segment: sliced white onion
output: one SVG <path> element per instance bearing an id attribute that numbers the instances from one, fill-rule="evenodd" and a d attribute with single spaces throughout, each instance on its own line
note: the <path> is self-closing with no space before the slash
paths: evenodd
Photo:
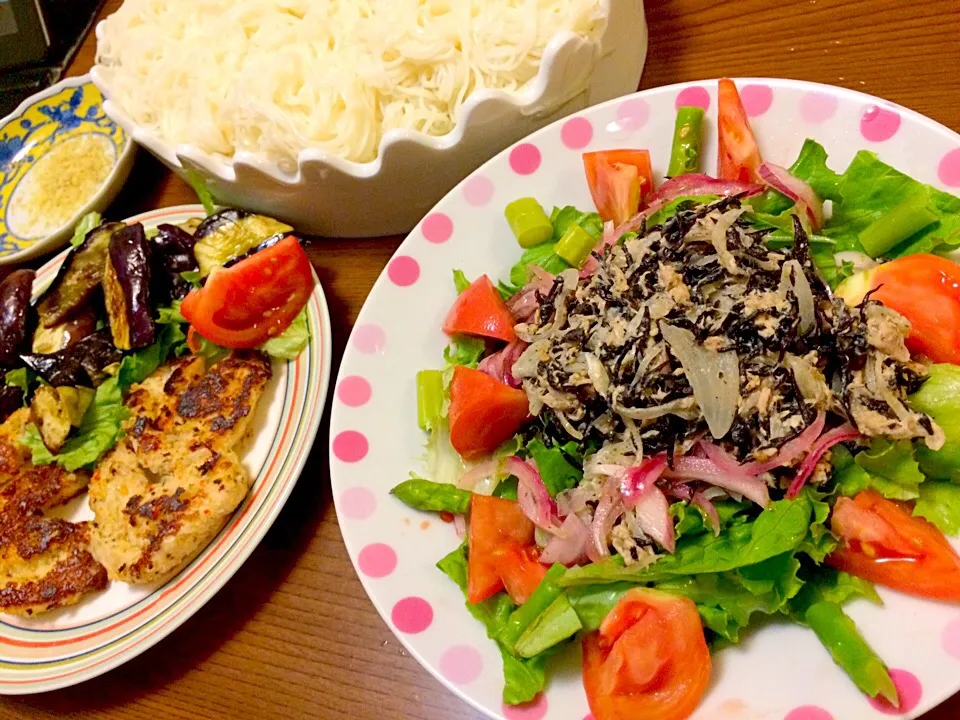
<path id="1" fill-rule="evenodd" d="M 591 541 L 590 530 L 581 518 L 575 514 L 569 514 L 565 519 L 558 534 L 554 535 L 547 543 L 540 557 L 540 561 L 545 564 L 561 563 L 568 566 L 581 563 L 587 558 L 587 548 Z"/>
<path id="2" fill-rule="evenodd" d="M 772 163 L 763 162 L 757 169 L 757 174 L 763 182 L 792 200 L 805 214 L 809 222 L 811 229 L 815 231 L 821 227 L 823 222 L 823 202 L 808 183 L 790 174 L 788 170 Z"/>
<path id="3" fill-rule="evenodd" d="M 705 492 L 698 492 L 693 495 L 692 503 L 702 509 L 708 520 L 715 537 L 719 535 L 720 531 L 720 520 L 716 508 L 707 496 Z"/>
<path id="4" fill-rule="evenodd" d="M 721 439 L 729 430 L 735 417 L 740 398 L 740 380 L 738 356 L 734 351 L 719 353 L 704 348 L 697 343 L 692 332 L 661 322 L 660 329 L 673 354 L 681 364 L 693 391 L 694 396 L 714 439 Z"/>
<path id="5" fill-rule="evenodd" d="M 634 506 L 634 512 L 641 531 L 665 550 L 671 553 L 675 551 L 675 537 L 673 521 L 669 512 L 669 504 L 665 495 L 656 485 L 649 485 Z"/>
<path id="6" fill-rule="evenodd" d="M 814 299 L 813 294 L 808 281 L 799 262 L 793 258 L 783 264 L 781 270 L 781 278 L 777 293 L 786 299 L 788 292 L 792 290 L 797 299 L 800 319 L 798 331 L 803 336 L 814 327 L 816 321 Z"/>
<path id="7" fill-rule="evenodd" d="M 836 267 L 842 267 L 844 263 L 852 263 L 854 272 L 861 272 L 876 267 L 879 263 L 868 255 L 861 251 L 841 251 L 834 254 L 834 258 Z"/>

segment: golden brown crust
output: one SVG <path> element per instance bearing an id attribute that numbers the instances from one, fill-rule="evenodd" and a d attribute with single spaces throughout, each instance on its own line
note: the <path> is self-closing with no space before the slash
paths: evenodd
<path id="1" fill-rule="evenodd" d="M 188 358 L 169 363 L 131 392 L 126 403 L 131 415 L 127 422 L 127 436 L 101 460 L 90 485 L 90 503 L 96 517 L 92 534 L 93 552 L 106 567 L 111 577 L 133 584 L 162 580 L 175 574 L 213 538 L 247 494 L 251 480 L 233 449 L 242 440 L 271 372 L 269 361 L 259 353 L 234 355 L 205 370 L 202 359 Z"/>

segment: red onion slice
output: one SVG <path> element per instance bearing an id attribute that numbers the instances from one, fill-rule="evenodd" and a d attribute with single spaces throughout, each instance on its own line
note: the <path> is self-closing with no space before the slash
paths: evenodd
<path id="1" fill-rule="evenodd" d="M 626 508 L 633 508 L 666 470 L 668 464 L 666 455 L 662 453 L 643 461 L 640 465 L 626 469 L 620 475 L 620 491 Z"/>
<path id="2" fill-rule="evenodd" d="M 520 340 L 516 340 L 497 352 L 484 358 L 478 365 L 477 369 L 496 380 L 514 388 L 519 388 L 521 384 L 512 373 L 512 368 L 528 345 Z"/>
<path id="3" fill-rule="evenodd" d="M 821 227 L 823 220 L 823 203 L 809 184 L 802 180 L 790 174 L 788 170 L 772 163 L 764 162 L 759 165 L 757 169 L 758 176 L 765 184 L 789 198 L 805 212 L 810 223 L 811 229 L 815 231 Z"/>
<path id="4" fill-rule="evenodd" d="M 540 561 L 545 564 L 560 563 L 569 566 L 583 562 L 587 557 L 587 548 L 591 541 L 590 530 L 581 518 L 575 514 L 570 514 L 565 519 L 558 533 L 548 541 L 540 557 Z"/>
<path id="5" fill-rule="evenodd" d="M 717 179 L 702 173 L 692 173 L 672 178 L 663 183 L 657 191 L 647 199 L 647 207 L 643 212 L 649 216 L 678 197 L 712 195 L 724 197 L 741 194 L 748 196 L 756 195 L 763 191 L 763 187 L 757 184 L 728 180 Z"/>
<path id="6" fill-rule="evenodd" d="M 769 489 L 763 481 L 755 477 L 751 477 L 743 473 L 730 474 L 724 471 L 712 460 L 708 458 L 687 457 L 676 458 L 673 471 L 667 471 L 666 476 L 679 479 L 701 480 L 722 488 L 729 491 L 741 494 L 765 508 L 769 503 Z"/>
<path id="7" fill-rule="evenodd" d="M 742 465 L 741 469 L 749 475 L 758 475 L 769 471 L 775 468 L 787 465 L 802 454 L 808 448 L 812 446 L 814 442 L 821 434 L 825 425 L 825 413 L 821 410 L 814 421 L 802 432 L 797 436 L 783 445 L 777 454 L 764 461 L 752 461 Z"/>
<path id="8" fill-rule="evenodd" d="M 641 530 L 650 538 L 665 550 L 671 553 L 675 551 L 675 535 L 673 521 L 669 511 L 669 504 L 665 495 L 656 485 L 650 485 L 635 503 L 634 508 L 635 515 Z"/>
<path id="9" fill-rule="evenodd" d="M 847 423 L 822 435 L 813 445 L 802 463 L 796 476 L 790 485 L 786 494 L 788 498 L 795 498 L 805 484 L 812 475 L 818 463 L 822 457 L 833 445 L 860 437 L 860 432 L 850 424 Z"/>
<path id="10" fill-rule="evenodd" d="M 615 522 L 625 512 L 615 477 L 611 477 L 604 485 L 603 492 L 596 508 L 590 530 L 591 540 L 587 549 L 589 559 L 593 562 L 598 562 L 609 555 L 607 539 Z"/>
<path id="11" fill-rule="evenodd" d="M 551 532 L 557 532 L 560 526 L 556 502 L 551 497 L 544 484 L 536 467 L 532 461 L 525 461 L 515 456 L 511 456 L 505 459 L 503 468 L 505 473 L 516 476 L 518 480 L 518 501 L 523 512 L 536 526 Z"/>
<path id="12" fill-rule="evenodd" d="M 495 458 L 479 464 L 469 469 L 458 479 L 457 484 L 458 488 L 472 491 L 479 480 L 487 479 L 500 471 L 500 460 Z"/>

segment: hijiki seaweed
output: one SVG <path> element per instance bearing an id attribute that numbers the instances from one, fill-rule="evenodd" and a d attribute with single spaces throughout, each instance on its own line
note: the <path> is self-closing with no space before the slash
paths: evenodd
<path id="1" fill-rule="evenodd" d="M 591 273 L 568 269 L 553 279 L 549 291 L 537 293 L 538 305 L 529 322 L 516 326 L 519 337 L 530 344 L 513 367 L 547 436 L 563 443 L 573 439 L 596 454 L 602 464 L 632 465 L 661 452 L 671 461 L 691 451 L 701 438 L 717 444 L 741 462 L 766 460 L 825 413 L 831 427 L 847 421 L 865 438 L 920 439 L 935 450 L 944 443 L 943 431 L 927 416 L 910 410 L 904 399 L 926 379 L 925 366 L 912 360 L 904 343 L 910 326 L 899 314 L 868 298 L 855 309 L 834 297 L 812 260 L 807 232 L 795 216 L 793 247 L 772 250 L 764 240 L 769 231 L 751 225 L 737 195 L 707 205 L 683 204 L 666 222 L 625 236 L 596 256 L 596 269 Z M 790 465 L 763 476 L 770 486 L 789 483 Z M 811 482 L 824 481 L 830 453 L 823 455 Z M 584 488 L 591 488 L 591 470 L 598 464 L 587 459 Z"/>

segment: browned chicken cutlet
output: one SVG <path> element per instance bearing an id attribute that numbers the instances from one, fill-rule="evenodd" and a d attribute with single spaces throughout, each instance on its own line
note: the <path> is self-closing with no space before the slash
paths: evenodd
<path id="1" fill-rule="evenodd" d="M 28 409 L 14 412 L 0 427 L 0 611 L 16 614 L 30 615 L 77 603 L 84 594 L 106 588 L 107 570 L 89 553 L 89 524 L 44 517 L 43 511 L 64 503 L 83 491 L 89 481 L 89 474 L 84 472 L 69 473 L 54 465 L 36 466 L 32 464 L 29 451 L 18 441 L 30 419 Z"/>
<path id="2" fill-rule="evenodd" d="M 252 480 L 241 464 L 235 449 L 247 436 L 252 417 L 272 370 L 268 360 L 259 353 L 235 354 L 205 370 L 203 359 L 187 357 L 167 364 L 130 392 L 126 402 L 130 415 L 125 425 L 126 437 L 100 461 L 89 486 L 89 500 L 95 516 L 92 532 L 93 553 L 106 567 L 111 578 L 130 583 L 145 583 L 167 579 L 179 571 L 216 535 L 249 491 Z"/>

